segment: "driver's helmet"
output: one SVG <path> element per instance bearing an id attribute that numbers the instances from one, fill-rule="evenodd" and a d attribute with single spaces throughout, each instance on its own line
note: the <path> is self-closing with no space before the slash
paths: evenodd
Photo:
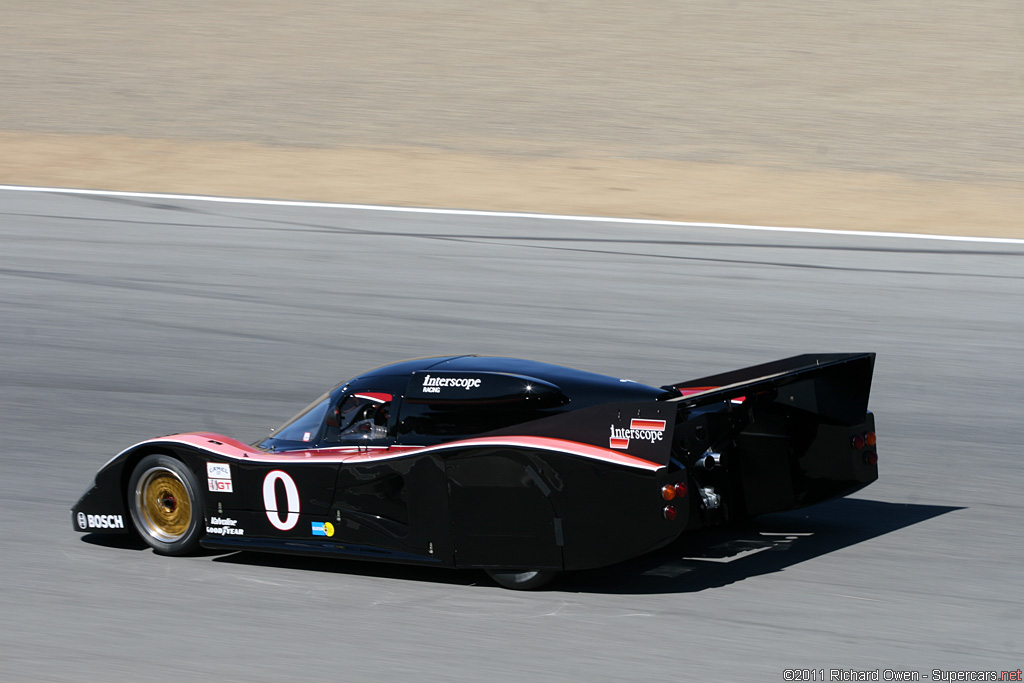
<path id="1" fill-rule="evenodd" d="M 375 439 L 386 437 L 390 401 L 384 401 L 377 395 L 363 395 L 357 394 L 345 399 L 339 410 L 340 436 L 347 438 Z"/>

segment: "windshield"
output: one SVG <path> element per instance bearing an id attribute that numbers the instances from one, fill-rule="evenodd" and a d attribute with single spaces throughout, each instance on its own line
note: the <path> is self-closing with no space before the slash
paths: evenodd
<path id="1" fill-rule="evenodd" d="M 317 439 L 330 403 L 330 394 L 324 394 L 297 414 L 278 429 L 273 431 L 261 445 L 272 448 L 282 442 L 316 443 Z"/>

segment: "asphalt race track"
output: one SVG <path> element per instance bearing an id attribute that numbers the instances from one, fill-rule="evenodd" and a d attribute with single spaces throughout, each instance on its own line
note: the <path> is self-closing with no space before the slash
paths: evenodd
<path id="1" fill-rule="evenodd" d="M 1024 664 L 1024 541 L 1021 530 L 1024 477 L 1024 246 L 856 236 L 775 233 L 490 217 L 456 216 L 0 191 L 0 414 L 4 439 L 0 485 L 0 678 L 6 681 L 407 681 L 688 680 L 783 681 L 786 668 L 919 671 L 1016 670 Z M 370 367 L 408 357 L 467 352 L 530 357 L 661 385 L 802 352 L 877 351 L 872 407 L 878 419 L 881 480 L 852 498 L 761 520 L 748 528 L 692 536 L 654 555 L 608 569 L 567 576 L 550 590 L 524 594 L 493 587 L 482 573 L 246 554 L 164 559 L 137 545 L 75 534 L 67 511 L 109 456 L 146 437 L 205 428 L 252 441 L 274 428 L 329 386 Z"/>

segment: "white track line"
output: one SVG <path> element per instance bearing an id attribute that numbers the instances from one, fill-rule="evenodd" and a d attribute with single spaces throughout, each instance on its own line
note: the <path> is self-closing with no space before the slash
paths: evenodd
<path id="1" fill-rule="evenodd" d="M 88 189 L 0 185 L 0 191 L 38 192 L 154 199 L 181 200 L 241 204 L 345 209 L 369 211 L 467 216 L 515 218 L 660 226 L 836 235 L 934 240 L 960 242 L 1024 245 L 1024 239 L 871 231 L 749 225 L 739 224 L 687 222 L 650 219 L 513 212 L 390 206 L 287 200 L 257 199 L 175 194 L 113 191 Z"/>

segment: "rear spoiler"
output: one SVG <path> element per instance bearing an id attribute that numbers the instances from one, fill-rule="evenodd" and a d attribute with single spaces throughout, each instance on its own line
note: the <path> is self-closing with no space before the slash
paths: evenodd
<path id="1" fill-rule="evenodd" d="M 672 397 L 664 400 L 678 403 L 683 410 L 721 402 L 751 399 L 763 394 L 770 394 L 770 400 L 795 408 L 812 412 L 837 423 L 853 425 L 863 422 L 866 413 L 875 357 L 875 353 L 839 353 L 835 354 L 805 354 L 729 372 L 665 386 L 665 390 L 678 392 L 679 396 Z"/>

